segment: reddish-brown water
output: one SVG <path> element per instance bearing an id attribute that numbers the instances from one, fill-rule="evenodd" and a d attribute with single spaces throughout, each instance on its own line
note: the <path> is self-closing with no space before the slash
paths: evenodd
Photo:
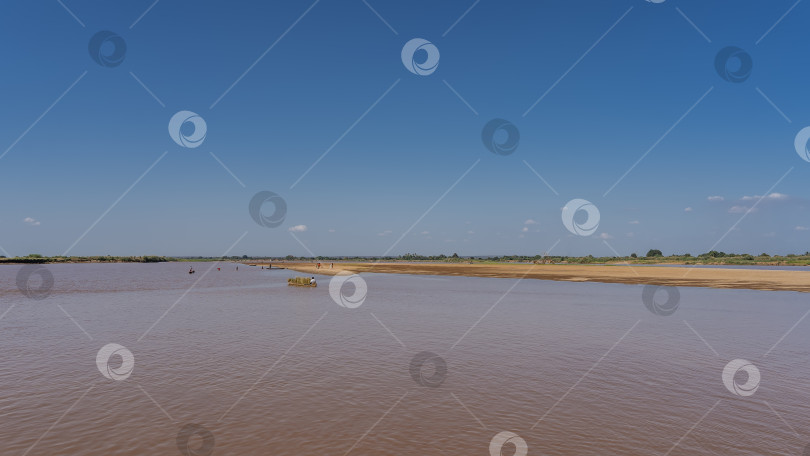
<path id="1" fill-rule="evenodd" d="M 797 293 L 681 288 L 678 309 L 670 316 L 654 315 L 642 304 L 642 286 L 501 279 L 392 275 L 363 275 L 369 292 L 359 308 L 340 307 L 330 296 L 329 277 L 319 277 L 318 288 L 287 287 L 292 272 L 222 264 L 207 273 L 212 264 L 195 264 L 196 275 L 187 274 L 189 264 L 47 265 L 55 285 L 45 300 L 26 298 L 16 287 L 17 266 L 0 266 L 0 339 L 3 355 L 0 365 L 0 444 L 3 455 L 301 455 L 488 455 L 493 436 L 509 430 L 524 440 L 529 455 L 801 455 L 810 438 L 810 317 L 792 328 L 810 308 L 809 295 Z M 747 358 L 762 372 L 758 390 L 750 396 L 734 395 L 723 383 L 722 372 L 728 361 Z M 134 367 L 130 373 L 119 349 L 103 372 L 97 364 L 98 351 L 112 342 L 133 353 Z M 429 360 L 412 378 L 411 362 L 420 351 L 433 352 L 446 363 L 446 375 Z M 517 447 L 506 443 L 502 454 L 511 455 Z M 178 439 L 190 445 L 184 454 L 178 447 Z M 746 384 L 745 373 L 733 381 Z"/>

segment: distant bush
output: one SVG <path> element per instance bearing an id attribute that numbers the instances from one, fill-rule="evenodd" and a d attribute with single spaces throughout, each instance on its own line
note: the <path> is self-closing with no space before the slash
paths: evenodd
<path id="1" fill-rule="evenodd" d="M 652 249 L 647 252 L 646 257 L 662 257 L 663 255 L 661 251 L 656 249 Z"/>

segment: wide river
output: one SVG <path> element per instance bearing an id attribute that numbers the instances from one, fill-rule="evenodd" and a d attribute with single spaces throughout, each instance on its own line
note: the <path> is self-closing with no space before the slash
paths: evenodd
<path id="1" fill-rule="evenodd" d="M 0 417 L 1 455 L 497 455 L 801 455 L 810 441 L 810 317 L 810 294 L 680 287 L 678 296 L 661 289 L 644 305 L 643 286 L 508 279 L 366 274 L 330 291 L 330 277 L 318 276 L 318 288 L 287 287 L 295 272 L 219 263 L 47 265 L 38 270 L 0 265 Z M 18 282 L 32 290 L 27 296 L 18 289 Z M 53 276 L 52 290 L 42 279 Z"/>

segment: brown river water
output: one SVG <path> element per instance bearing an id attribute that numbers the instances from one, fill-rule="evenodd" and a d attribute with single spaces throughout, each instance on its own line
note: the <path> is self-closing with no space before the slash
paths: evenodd
<path id="1" fill-rule="evenodd" d="M 649 288 L 645 307 L 644 286 L 506 279 L 366 274 L 329 288 L 331 277 L 317 276 L 318 288 L 288 287 L 286 279 L 296 273 L 230 264 L 198 263 L 192 276 L 187 263 L 50 265 L 40 267 L 0 266 L 0 455 L 11 455 L 573 455 L 803 455 L 810 440 L 810 335 L 810 295 L 802 293 L 679 288 L 679 297 Z M 42 277 L 53 276 L 52 290 Z"/>

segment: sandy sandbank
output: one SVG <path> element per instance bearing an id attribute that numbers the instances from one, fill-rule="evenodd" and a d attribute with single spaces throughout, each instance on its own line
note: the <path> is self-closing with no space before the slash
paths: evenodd
<path id="1" fill-rule="evenodd" d="M 314 263 L 273 263 L 273 267 L 285 268 L 308 274 L 333 275 L 344 271 L 354 273 L 386 273 L 511 278 L 524 278 L 561 281 L 664 285 L 671 286 L 810 292 L 810 268 L 806 271 L 765 270 L 761 269 L 740 269 L 644 266 L 612 265 L 544 265 L 522 264 L 459 264 L 437 263 L 334 263 L 334 269 L 329 269 L 330 263 L 323 263 L 321 268 L 317 269 Z"/>

